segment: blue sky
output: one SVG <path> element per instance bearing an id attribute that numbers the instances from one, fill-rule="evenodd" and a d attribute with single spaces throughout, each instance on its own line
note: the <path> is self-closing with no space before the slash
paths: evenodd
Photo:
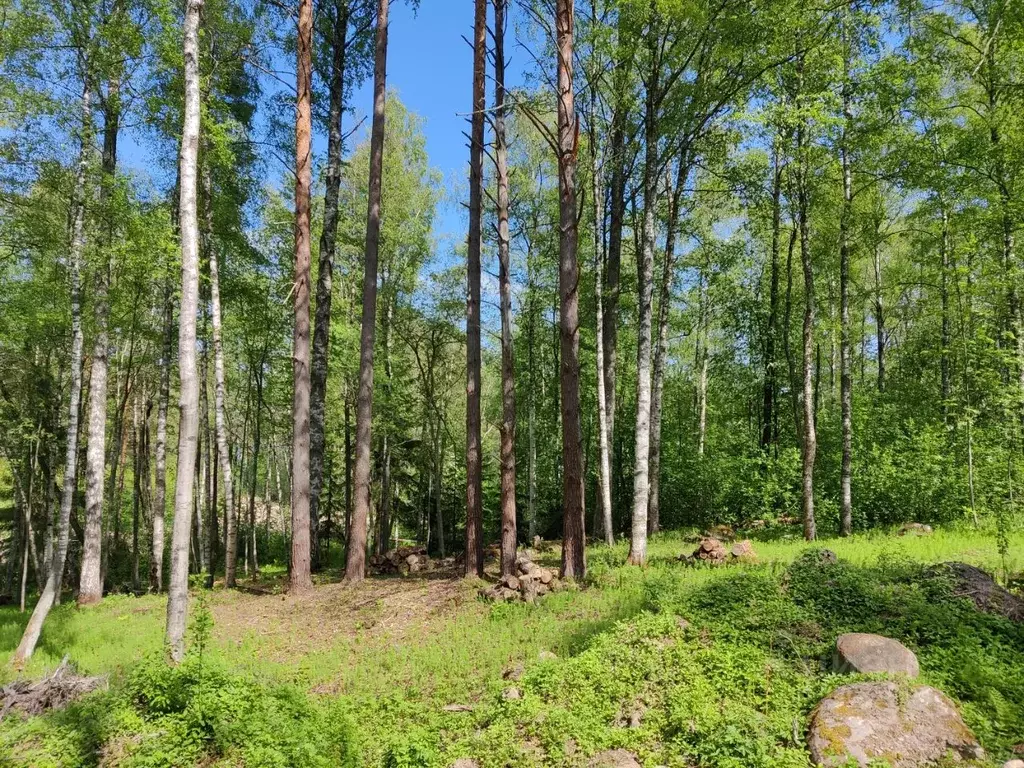
<path id="1" fill-rule="evenodd" d="M 472 49 L 462 38 L 472 38 L 473 0 L 422 0 L 417 11 L 405 0 L 395 0 L 390 9 L 387 87 L 397 93 L 405 106 L 423 118 L 427 149 L 431 164 L 443 174 L 448 199 L 438 208 L 434 231 L 445 250 L 444 241 L 458 241 L 465 238 L 465 212 L 458 199 L 465 197 L 468 173 L 467 119 L 464 115 L 470 110 L 472 83 Z M 173 185 L 173 169 L 163 169 L 152 161 L 153 145 L 146 137 L 127 132 L 120 143 L 121 164 L 142 172 L 164 187 Z M 363 120 L 361 128 L 347 141 L 346 154 L 369 133 L 372 92 L 372 75 L 352 93 L 342 125 L 346 133 Z M 515 8 L 511 8 L 506 41 L 507 87 L 515 87 L 523 83 L 523 67 L 528 58 L 516 45 L 514 37 Z M 294 63 L 290 56 L 280 56 L 273 64 L 284 83 L 266 78 L 262 110 L 274 109 L 270 91 L 281 90 L 294 81 Z M 268 184 L 281 184 L 285 169 L 268 151 L 264 153 Z M 321 165 L 326 149 L 326 133 L 323 125 L 315 125 L 314 162 Z M 493 84 L 489 65 L 487 89 L 488 105 L 493 99 Z M 256 118 L 258 132 L 266 117 L 266 112 Z M 326 98 L 323 92 L 313 95 Z"/>
<path id="2" fill-rule="evenodd" d="M 388 84 L 410 110 L 424 118 L 424 130 L 431 164 L 442 172 L 446 181 L 462 185 L 451 190 L 464 189 L 468 172 L 468 144 L 463 132 L 468 132 L 468 123 L 463 115 L 470 110 L 472 85 L 472 49 L 462 38 L 472 39 L 473 0 L 422 0 L 418 10 L 414 11 L 408 2 L 396 2 L 391 5 L 389 29 Z M 439 209 L 434 232 L 439 237 L 465 238 L 465 216 L 457 201 L 450 201 Z M 522 65 L 526 57 L 514 46 L 514 15 L 508 26 L 506 45 L 507 87 L 513 87 L 522 83 Z M 355 116 L 345 116 L 350 126 L 370 111 L 372 104 L 372 81 L 368 80 L 353 94 L 351 106 Z M 487 99 L 491 104 L 493 84 L 489 79 Z"/>

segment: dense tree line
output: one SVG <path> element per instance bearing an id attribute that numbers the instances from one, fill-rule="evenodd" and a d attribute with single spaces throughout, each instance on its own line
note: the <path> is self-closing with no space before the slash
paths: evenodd
<path id="1" fill-rule="evenodd" d="M 41 593 L 20 653 L 30 655 L 49 607 L 70 587 L 83 605 L 111 590 L 169 590 L 168 641 L 180 653 L 190 573 L 230 586 L 271 563 L 288 565 L 292 592 L 311 589 L 312 573 L 341 567 L 348 582 L 366 577 L 368 556 L 412 538 L 482 576 L 486 544 L 499 541 L 502 571 L 511 572 L 518 544 L 537 535 L 562 539 L 562 575 L 584 578 L 586 537 L 630 540 L 629 562 L 645 563 L 647 537 L 665 526 L 798 521 L 807 539 L 907 521 L 965 521 L 1006 531 L 1016 514 L 1024 435 L 1024 313 L 1017 234 L 1024 211 L 1024 7 L 1010 0 L 968 2 L 749 0 L 679 3 L 614 0 L 473 3 L 466 244 L 446 254 L 432 228 L 444 191 L 427 155 L 421 123 L 386 86 L 388 0 L 299 1 L 293 16 L 278 4 L 191 0 L 183 8 L 157 0 L 17 0 L 2 15 L 0 166 L 0 476 L 11 491 L 2 519 L 5 594 Z M 509 17 L 532 61 L 524 86 L 505 87 Z M 347 126 L 354 87 L 373 79 L 369 132 Z M 122 161 L 124 141 L 153 160 L 143 169 Z M 294 87 L 279 75 L 294 60 Z"/>

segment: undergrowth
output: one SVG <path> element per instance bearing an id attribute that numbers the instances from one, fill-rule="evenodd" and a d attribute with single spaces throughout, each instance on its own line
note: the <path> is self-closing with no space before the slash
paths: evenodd
<path id="1" fill-rule="evenodd" d="M 822 695 L 853 678 L 831 674 L 828 664 L 837 634 L 852 631 L 875 632 L 899 639 L 918 654 L 922 682 L 936 686 L 954 699 L 996 765 L 1024 740 L 1024 629 L 952 595 L 950 584 L 927 569 L 929 563 L 959 558 L 996 570 L 1000 556 L 988 540 L 941 531 L 919 540 L 871 535 L 827 542 L 840 559 L 829 564 L 801 542 L 779 537 L 756 542 L 761 564 L 718 568 L 686 567 L 670 556 L 694 547 L 679 537 L 655 537 L 647 569 L 623 567 L 623 547 L 591 549 L 589 583 L 582 591 L 553 594 L 536 605 L 467 603 L 424 623 L 419 634 L 398 644 L 378 628 L 363 630 L 284 666 L 261 661 L 257 640 L 234 647 L 212 640 L 204 609 L 197 611 L 189 657 L 178 667 L 167 666 L 159 649 L 150 648 L 139 664 L 128 664 L 129 644 L 96 660 L 115 672 L 111 690 L 44 717 L 0 722 L 0 766 L 348 766 L 383 768 L 445 768 L 459 757 L 474 757 L 484 767 L 583 766 L 596 751 L 620 747 L 633 751 L 645 766 L 786 768 L 810 765 L 804 742 L 809 714 Z M 125 603 L 109 616 L 89 614 L 95 624 L 133 616 Z M 59 633 L 73 643 L 77 614 L 68 612 Z M 88 637 L 115 636 L 126 624 L 89 628 Z M 502 668 L 525 664 L 521 680 L 502 679 Z M 1010 549 L 1010 564 L 1020 571 L 1020 536 Z M 558 658 L 537 658 L 540 648 L 557 651 Z M 522 698 L 502 696 L 513 685 Z"/>
<path id="2" fill-rule="evenodd" d="M 0 739 L 0 766 L 72 767 L 98 765 L 123 768 L 173 768 L 190 765 L 261 768 L 290 768 L 297 765 L 312 768 L 354 768 L 359 765 L 351 721 L 341 702 L 314 703 L 303 690 L 284 684 L 269 685 L 253 678 L 232 673 L 206 655 L 211 617 L 201 601 L 193 619 L 191 644 L 182 664 L 170 664 L 162 653 L 150 654 L 114 690 L 90 696 L 62 710 L 6 727 Z"/>

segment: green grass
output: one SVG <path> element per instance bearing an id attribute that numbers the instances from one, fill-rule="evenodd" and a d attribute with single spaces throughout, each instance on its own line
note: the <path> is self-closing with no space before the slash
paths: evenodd
<path id="1" fill-rule="evenodd" d="M 923 679 L 953 695 L 994 759 L 1007 759 L 1011 747 L 1024 739 L 1024 630 L 948 598 L 921 576 L 919 565 L 957 559 L 1010 574 L 1024 570 L 1024 534 L 1013 534 L 1006 558 L 999 556 L 993 536 L 967 531 L 939 531 L 929 537 L 897 537 L 880 533 L 818 542 L 838 553 L 842 567 L 827 579 L 789 567 L 809 546 L 797 539 L 757 540 L 758 565 L 715 569 L 683 567 L 674 557 L 693 548 L 680 534 L 653 538 L 648 569 L 624 567 L 625 545 L 591 548 L 589 586 L 551 595 L 536 605 L 487 605 L 473 599 L 471 587 L 455 588 L 453 605 L 395 629 L 379 603 L 361 607 L 343 632 L 311 641 L 308 648 L 257 628 L 240 634 L 215 625 L 206 655 L 209 664 L 241 679 L 312 692 L 313 698 L 354 724 L 350 737 L 360 753 L 360 766 L 444 766 L 459 755 L 478 757 L 487 765 L 573 765 L 598 749 L 621 746 L 634 750 L 648 765 L 807 766 L 802 740 L 808 713 L 818 698 L 838 683 L 823 667 L 836 634 L 845 630 L 878 631 L 902 639 L 920 655 Z M 111 596 L 90 610 L 64 605 L 54 611 L 28 672 L 36 675 L 68 653 L 85 672 L 112 674 L 112 701 L 121 702 L 140 661 L 161 649 L 163 598 Z M 96 750 L 116 732 L 123 756 L 104 765 L 140 764 L 123 733 L 145 729 L 134 713 L 83 738 L 80 707 L 65 714 L 0 725 L 0 751 L 18 748 L 40 765 L 63 749 L 71 758 L 53 765 L 97 765 Z M 0 664 L 17 644 L 24 618 L 15 609 L 0 609 Z M 502 701 L 502 670 L 517 661 L 526 664 L 522 701 Z M 243 598 L 216 590 L 210 600 L 215 614 Z M 632 707 L 646 710 L 640 728 L 624 728 Z M 263 764 L 235 754 L 217 765 Z M 311 626 L 342 620 L 330 615 L 310 615 Z M 270 594 L 243 605 L 258 607 L 283 598 Z M 444 712 L 451 703 L 472 705 L 472 713 Z M 555 651 L 557 661 L 538 661 L 540 650 Z M 680 629 L 675 617 L 684 615 L 691 627 Z"/>

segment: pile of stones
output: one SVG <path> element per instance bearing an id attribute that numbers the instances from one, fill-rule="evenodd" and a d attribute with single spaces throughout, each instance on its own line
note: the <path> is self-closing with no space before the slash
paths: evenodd
<path id="1" fill-rule="evenodd" d="M 404 546 L 393 549 L 381 555 L 377 554 L 370 556 L 370 566 L 375 574 L 399 574 L 404 576 L 413 573 L 428 571 L 433 567 L 432 561 L 427 554 L 426 547 L 421 545 L 415 546 Z"/>
<path id="2" fill-rule="evenodd" d="M 514 574 L 502 576 L 495 585 L 480 590 L 481 596 L 496 601 L 522 600 L 523 602 L 532 603 L 538 598 L 560 588 L 561 584 L 555 572 L 550 569 L 542 567 L 533 562 L 524 554 L 520 554 L 516 561 Z"/>

